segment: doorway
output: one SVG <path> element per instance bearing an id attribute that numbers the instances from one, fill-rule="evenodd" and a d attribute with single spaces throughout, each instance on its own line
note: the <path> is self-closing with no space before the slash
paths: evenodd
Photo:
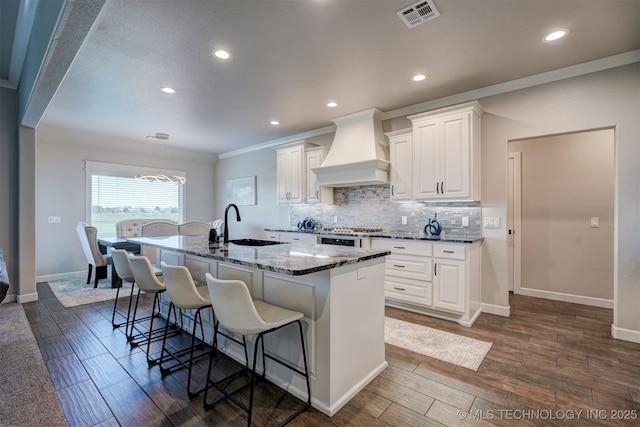
<path id="1" fill-rule="evenodd" d="M 614 129 L 602 129 L 590 131 L 509 141 L 508 251 L 509 257 L 509 284 L 514 293 L 550 299 L 613 308 L 613 226 L 614 204 Z"/>

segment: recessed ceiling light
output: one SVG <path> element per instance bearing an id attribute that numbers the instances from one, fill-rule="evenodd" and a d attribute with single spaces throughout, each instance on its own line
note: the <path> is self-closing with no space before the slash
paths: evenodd
<path id="1" fill-rule="evenodd" d="M 420 74 L 416 74 L 418 75 L 414 75 L 412 78 L 413 81 L 418 82 L 425 80 L 427 77 L 426 75 Z"/>
<path id="2" fill-rule="evenodd" d="M 562 30 L 557 30 L 550 33 L 545 36 L 543 40 L 548 42 L 550 41 L 554 41 L 564 37 L 565 36 L 569 33 L 569 29 L 560 29 Z"/>
<path id="3" fill-rule="evenodd" d="M 173 94 L 177 91 L 174 88 L 166 86 L 162 87 L 161 86 L 161 90 L 165 93 L 169 94 Z"/>
<path id="4" fill-rule="evenodd" d="M 330 102 L 326 104 L 328 105 L 327 106 L 331 108 L 333 108 L 337 107 L 338 104 L 335 102 Z"/>
<path id="5" fill-rule="evenodd" d="M 231 54 L 227 51 L 223 50 L 218 49 L 220 50 L 215 50 L 213 51 L 213 55 L 220 59 L 226 59 L 230 58 Z"/>
<path id="6" fill-rule="evenodd" d="M 270 123 L 271 125 L 276 126 L 280 124 L 280 122 L 276 120 L 272 120 Z"/>

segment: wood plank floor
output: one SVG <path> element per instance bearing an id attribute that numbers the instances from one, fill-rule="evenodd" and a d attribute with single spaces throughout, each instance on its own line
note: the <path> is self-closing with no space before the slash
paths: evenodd
<path id="1" fill-rule="evenodd" d="M 640 425 L 640 345 L 611 339 L 612 310 L 511 295 L 511 318 L 482 314 L 472 328 L 388 307 L 388 316 L 494 343 L 478 371 L 472 371 L 388 345 L 385 353 L 390 366 L 335 415 L 330 418 L 312 408 L 293 421 L 292 426 L 347 426 L 568 425 Z M 39 300 L 24 307 L 70 426 L 163 426 L 246 425 L 246 415 L 231 404 L 222 404 L 209 411 L 203 409 L 202 396 L 189 400 L 186 391 L 186 372 L 182 369 L 163 378 L 157 367 L 148 368 L 143 347 L 130 349 L 122 330 L 111 327 L 112 301 L 64 309 L 45 282 L 38 286 Z M 299 401 L 266 384 L 260 384 L 255 403 L 254 425 L 276 425 L 298 406 Z M 222 359 L 216 362 L 216 376 L 230 369 L 234 363 Z M 196 377 L 205 378 L 207 361 L 203 360 L 196 366 Z M 160 348 L 153 344 L 152 353 Z"/>

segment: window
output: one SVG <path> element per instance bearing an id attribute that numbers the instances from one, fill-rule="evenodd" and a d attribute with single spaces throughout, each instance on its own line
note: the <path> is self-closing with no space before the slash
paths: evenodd
<path id="1" fill-rule="evenodd" d="M 184 216 L 184 185 L 168 182 L 146 182 L 135 179 L 136 174 L 157 174 L 185 176 L 185 172 L 97 162 L 85 161 L 87 222 L 96 227 L 100 237 L 116 237 L 116 223 L 122 220 L 135 218 L 164 219 L 171 219 L 181 223 Z"/>

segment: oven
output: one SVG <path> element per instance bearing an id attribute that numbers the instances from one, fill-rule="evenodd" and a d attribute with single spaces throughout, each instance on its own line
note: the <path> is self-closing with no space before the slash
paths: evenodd
<path id="1" fill-rule="evenodd" d="M 362 238 L 358 236 L 322 236 L 319 243 L 323 244 L 356 247 L 362 247 Z"/>
<path id="2" fill-rule="evenodd" d="M 324 244 L 345 246 L 361 248 L 370 248 L 370 241 L 369 234 L 382 231 L 381 229 L 351 228 L 346 228 L 342 227 L 340 228 L 327 228 L 323 229 L 323 232 L 328 234 L 319 236 L 319 243 Z"/>

